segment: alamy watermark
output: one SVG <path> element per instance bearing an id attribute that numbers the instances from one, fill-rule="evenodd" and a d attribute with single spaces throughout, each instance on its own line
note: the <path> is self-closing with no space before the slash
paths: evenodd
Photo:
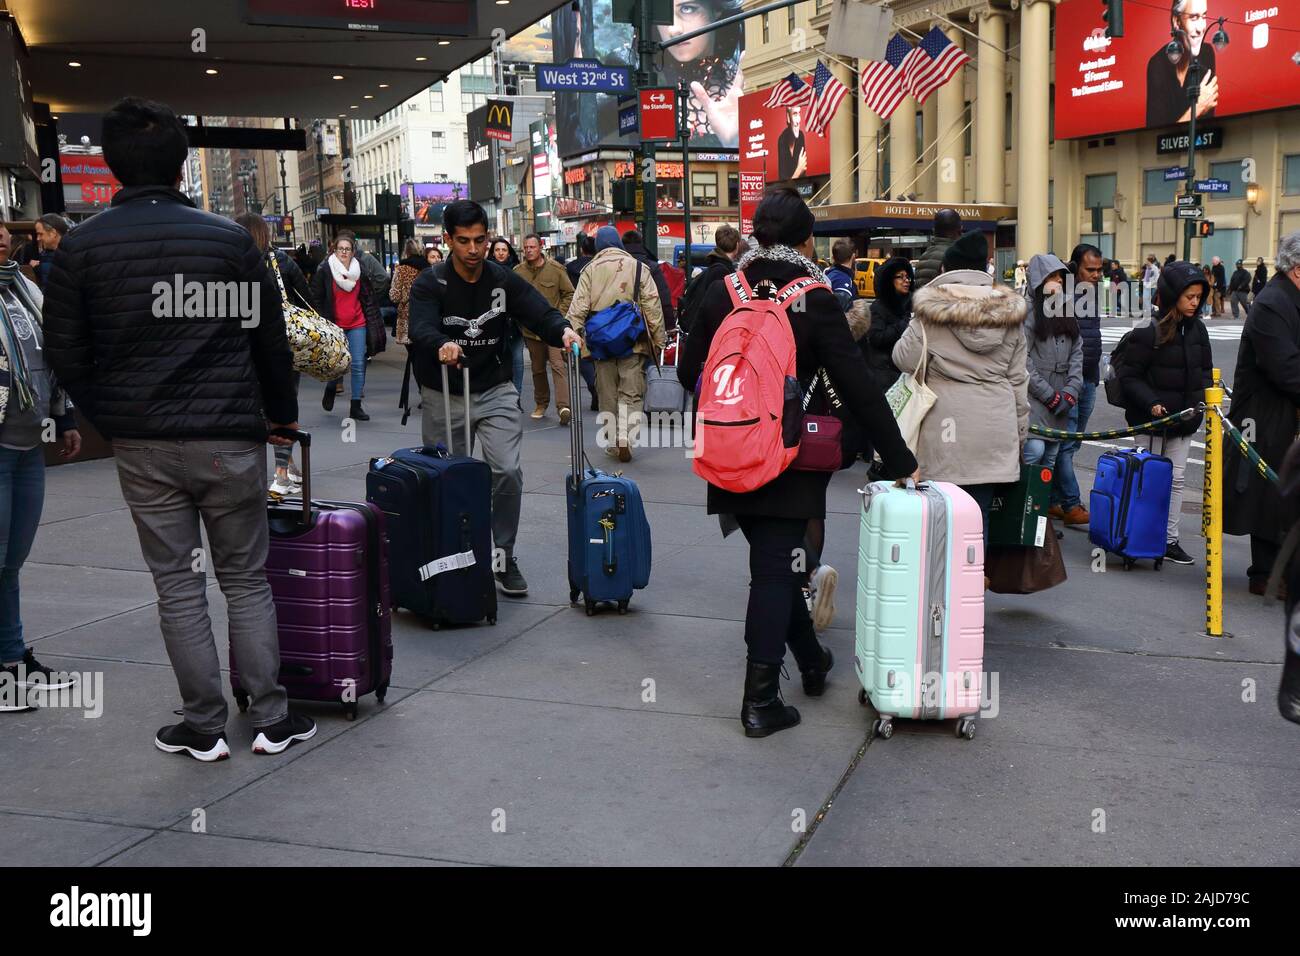
<path id="1" fill-rule="evenodd" d="M 0 671 L 0 707 L 17 710 L 36 707 L 43 709 L 58 708 L 81 710 L 85 718 L 94 719 L 103 715 L 103 671 L 71 672 L 53 671 L 48 675 L 38 671 L 28 672 L 25 663 L 19 663 L 13 671 Z"/>
<path id="2" fill-rule="evenodd" d="M 151 314 L 159 318 L 238 318 L 242 328 L 256 328 L 260 323 L 262 286 L 259 282 L 236 281 L 186 281 L 182 274 L 176 273 L 170 282 L 163 280 L 156 281 L 151 290 L 154 297 Z"/>

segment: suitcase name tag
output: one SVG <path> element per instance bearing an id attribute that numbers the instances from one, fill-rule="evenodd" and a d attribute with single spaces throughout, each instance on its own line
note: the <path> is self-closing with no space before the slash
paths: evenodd
<path id="1" fill-rule="evenodd" d="M 467 568 L 475 564 L 476 560 L 474 552 L 472 550 L 443 557 L 430 562 L 418 569 L 419 579 L 423 582 L 437 575 L 449 571 Z"/>
<path id="2" fill-rule="evenodd" d="M 309 574 L 306 570 L 291 568 L 288 570 L 288 574 L 292 576 L 305 577 Z"/>

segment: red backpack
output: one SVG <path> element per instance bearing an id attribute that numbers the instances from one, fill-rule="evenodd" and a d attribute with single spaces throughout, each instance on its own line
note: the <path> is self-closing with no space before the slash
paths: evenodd
<path id="1" fill-rule="evenodd" d="M 801 389 L 796 376 L 796 345 L 787 311 L 790 302 L 814 288 L 830 290 L 826 283 L 810 277 L 797 278 L 768 299 L 757 295 L 739 271 L 724 279 L 734 307 L 714 334 L 698 388 L 693 471 L 710 483 L 731 492 L 748 493 L 770 482 L 790 466 L 798 452 L 802 419 Z M 758 284 L 774 287 L 770 281 Z"/>

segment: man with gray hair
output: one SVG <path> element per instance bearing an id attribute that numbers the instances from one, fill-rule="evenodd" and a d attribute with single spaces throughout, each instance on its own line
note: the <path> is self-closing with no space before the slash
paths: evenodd
<path id="1" fill-rule="evenodd" d="M 1232 418 L 1264 460 L 1277 469 L 1295 438 L 1300 407 L 1300 260 L 1300 230 L 1282 238 L 1276 258 L 1277 271 L 1255 299 L 1244 325 L 1233 384 Z M 1278 518 L 1284 513 L 1279 488 L 1258 473 L 1242 454 L 1229 454 L 1225 468 L 1225 533 L 1250 536 L 1252 562 L 1248 572 L 1251 593 L 1262 595 L 1287 529 Z"/>
<path id="2" fill-rule="evenodd" d="M 60 215 L 53 213 L 47 213 L 39 218 L 35 224 L 36 239 L 40 250 L 38 260 L 33 264 L 39 285 L 44 291 L 53 262 L 54 255 L 62 239 L 71 227 L 70 222 Z"/>

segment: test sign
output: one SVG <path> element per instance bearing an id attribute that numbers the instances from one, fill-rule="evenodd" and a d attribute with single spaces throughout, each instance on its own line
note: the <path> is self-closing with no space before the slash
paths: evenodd
<path id="1" fill-rule="evenodd" d="M 672 140 L 677 138 L 677 90 L 672 87 L 643 88 L 639 92 L 640 133 L 642 141 Z"/>

